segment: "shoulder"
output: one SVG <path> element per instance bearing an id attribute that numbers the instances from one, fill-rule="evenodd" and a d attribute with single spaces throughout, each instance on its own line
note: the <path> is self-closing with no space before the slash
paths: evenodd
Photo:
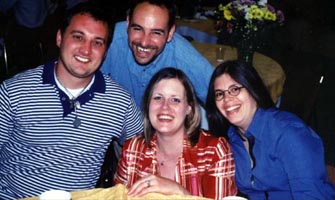
<path id="1" fill-rule="evenodd" d="M 208 132 L 203 130 L 200 131 L 199 140 L 197 141 L 199 141 L 197 146 L 201 148 L 217 148 L 221 149 L 226 152 L 229 151 L 230 151 L 230 146 L 227 140 L 223 137 L 217 137 L 212 135 Z"/>
<path id="2" fill-rule="evenodd" d="M 145 141 L 143 136 L 142 135 L 142 134 L 138 135 L 137 135 L 125 141 L 124 145 L 124 149 L 131 150 L 135 150 L 139 151 L 145 149 L 146 147 Z"/>
<path id="3" fill-rule="evenodd" d="M 279 140 L 291 143 L 293 141 L 306 141 L 310 139 L 313 140 L 318 138 L 317 134 L 301 119 L 296 115 L 292 113 L 285 111 L 277 109 L 268 109 L 264 110 L 260 109 L 257 113 L 255 118 L 253 124 L 258 124 L 258 126 L 253 125 L 253 133 L 260 132 L 265 135 L 260 135 L 260 137 L 267 138 L 271 141 L 275 141 Z"/>
<path id="4" fill-rule="evenodd" d="M 119 39 L 121 38 L 126 40 L 128 39 L 124 37 L 127 35 L 126 24 L 126 22 L 125 21 L 121 21 L 119 22 L 118 22 L 115 24 L 113 37 L 113 41 L 114 43 L 114 39 Z"/>
<path id="5" fill-rule="evenodd" d="M 42 73 L 43 75 L 43 65 L 38 67 L 37 67 L 20 73 L 9 79 L 3 81 L 2 85 L 6 87 L 9 90 L 14 90 L 19 89 L 20 91 L 24 91 L 25 89 L 23 88 L 28 88 L 26 89 L 40 87 L 43 82 Z"/>
<path id="6" fill-rule="evenodd" d="M 267 110 L 261 109 L 257 112 L 260 112 L 259 118 L 262 118 L 262 120 L 266 120 L 270 127 L 271 126 L 277 126 L 281 128 L 290 127 L 305 127 L 306 125 L 304 121 L 296 115 L 290 112 L 273 108 L 269 109 L 265 109 Z"/>
<path id="7" fill-rule="evenodd" d="M 122 86 L 117 82 L 111 79 L 108 75 L 104 74 L 103 75 L 105 80 L 106 86 L 106 94 L 111 94 L 116 96 L 119 97 L 128 99 L 131 98 L 131 94 Z"/>
<path id="8" fill-rule="evenodd" d="M 188 41 L 179 34 L 175 32 L 173 39 L 167 45 L 167 46 L 170 51 L 174 51 L 174 55 L 177 63 L 182 63 L 179 65 L 181 69 L 184 66 L 185 69 L 190 71 L 195 70 L 203 72 L 203 70 L 213 71 L 215 69 L 214 68 L 204 56 L 193 46 L 191 42 Z"/>

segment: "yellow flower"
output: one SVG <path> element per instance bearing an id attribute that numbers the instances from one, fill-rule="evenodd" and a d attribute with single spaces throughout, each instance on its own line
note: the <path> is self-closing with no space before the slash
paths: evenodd
<path id="1" fill-rule="evenodd" d="M 264 19 L 267 20 L 275 21 L 277 17 L 276 16 L 275 14 L 269 11 L 266 11 L 264 15 Z"/>
<path id="2" fill-rule="evenodd" d="M 252 12 L 253 18 L 256 19 L 262 19 L 264 15 L 264 14 L 262 10 L 257 8 L 258 9 L 254 9 Z"/>
<path id="3" fill-rule="evenodd" d="M 224 18 L 228 20 L 229 21 L 233 18 L 232 14 L 230 10 L 225 9 L 224 12 Z"/>

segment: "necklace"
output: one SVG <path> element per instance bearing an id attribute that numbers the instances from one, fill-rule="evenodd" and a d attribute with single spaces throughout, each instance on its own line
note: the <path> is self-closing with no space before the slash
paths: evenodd
<path id="1" fill-rule="evenodd" d="M 167 162 L 175 160 L 177 157 L 173 158 L 165 160 L 157 160 L 160 166 L 165 166 L 165 165 Z"/>
<path id="2" fill-rule="evenodd" d="M 166 164 L 167 163 L 171 161 L 175 161 L 174 162 L 175 165 L 176 161 L 181 154 L 182 152 L 182 147 L 180 151 L 179 149 L 176 154 L 173 155 L 169 158 L 168 159 L 164 158 L 166 156 L 163 156 L 163 153 L 159 152 L 161 151 L 158 151 L 157 156 L 157 162 L 158 162 L 160 166 L 165 166 Z M 164 157 L 162 158 L 164 159 L 159 159 L 159 157 Z"/>
<path id="3" fill-rule="evenodd" d="M 77 111 L 81 106 L 80 102 L 76 99 L 91 87 L 90 86 L 93 84 L 95 77 L 94 75 L 93 78 L 91 80 L 84 88 L 80 89 L 69 89 L 64 86 L 61 82 L 56 74 L 55 70 L 54 72 L 55 80 L 57 85 L 69 98 L 70 108 L 73 109 L 74 109 L 74 113 L 75 117 L 73 122 L 73 126 L 76 128 L 78 128 L 79 127 L 81 123 L 81 119 L 79 119 Z"/>

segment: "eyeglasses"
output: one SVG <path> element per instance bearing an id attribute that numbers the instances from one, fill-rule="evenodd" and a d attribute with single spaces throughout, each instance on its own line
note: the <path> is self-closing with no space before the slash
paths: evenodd
<path id="1" fill-rule="evenodd" d="M 225 96 L 225 92 L 229 92 L 227 93 L 231 96 L 235 96 L 239 95 L 241 89 L 245 87 L 241 86 L 237 86 L 233 85 L 229 87 L 228 90 L 216 90 L 215 93 L 215 100 L 218 101 L 222 100 Z"/>

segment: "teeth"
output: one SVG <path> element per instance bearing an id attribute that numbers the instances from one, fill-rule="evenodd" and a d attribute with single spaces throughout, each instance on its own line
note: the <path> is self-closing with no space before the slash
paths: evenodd
<path id="1" fill-rule="evenodd" d="M 90 60 L 88 58 L 78 57 L 80 56 L 75 56 L 76 59 L 82 62 L 87 62 Z"/>
<path id="2" fill-rule="evenodd" d="M 173 118 L 167 115 L 161 115 L 157 118 L 164 120 L 170 120 Z"/>
<path id="3" fill-rule="evenodd" d="M 228 112 L 232 111 L 240 107 L 238 104 L 237 106 L 233 106 L 226 109 Z"/>
<path id="4" fill-rule="evenodd" d="M 138 48 L 139 51 L 148 52 L 151 50 L 149 49 L 147 49 L 139 47 Z"/>

